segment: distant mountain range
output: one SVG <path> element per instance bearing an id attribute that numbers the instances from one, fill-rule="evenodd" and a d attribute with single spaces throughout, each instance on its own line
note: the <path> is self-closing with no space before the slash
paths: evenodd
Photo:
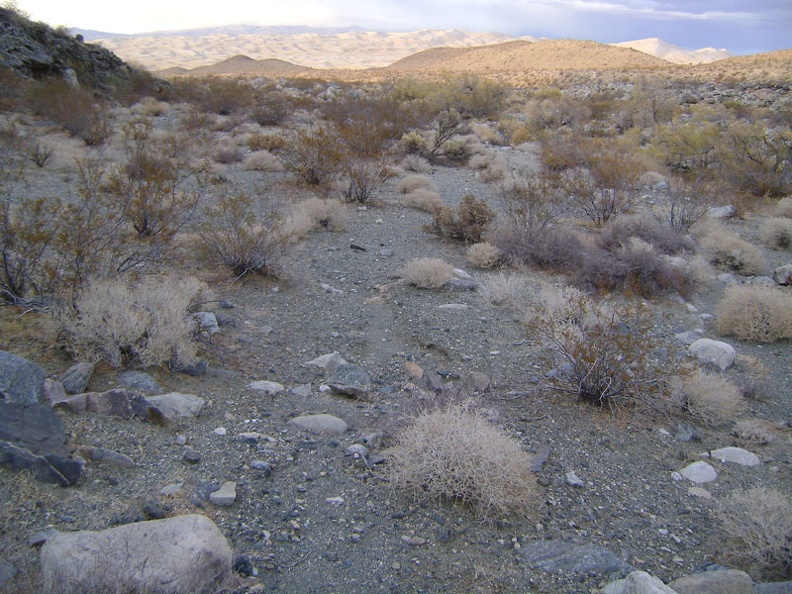
<path id="1" fill-rule="evenodd" d="M 166 31 L 129 35 L 74 29 L 73 33 L 82 35 L 86 41 L 98 43 L 127 61 L 155 71 L 177 68 L 188 70 L 215 64 L 234 56 L 244 55 L 254 60 L 276 59 L 311 68 L 332 69 L 358 69 L 384 67 L 424 50 L 436 48 L 467 48 L 497 44 L 512 41 L 539 41 L 529 36 L 517 38 L 497 33 L 483 33 L 460 30 L 423 30 L 407 32 L 372 32 L 359 27 L 323 28 L 292 26 L 263 26 L 239 25 L 177 31 Z M 655 38 L 611 44 L 631 48 L 675 64 L 699 64 L 730 57 L 728 51 L 708 48 L 691 51 Z"/>

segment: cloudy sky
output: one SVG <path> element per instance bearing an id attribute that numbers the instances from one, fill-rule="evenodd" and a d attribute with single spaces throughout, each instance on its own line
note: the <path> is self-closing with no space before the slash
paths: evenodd
<path id="1" fill-rule="evenodd" d="M 690 50 L 706 47 L 724 48 L 738 55 L 792 48 L 792 0 L 257 0 L 135 0 L 120 2 L 104 0 L 16 0 L 17 6 L 36 20 L 53 25 L 120 33 L 134 33 L 238 24 L 278 25 L 341 26 L 357 25 L 375 31 L 404 31 L 420 29 L 462 29 L 541 37 L 586 39 L 603 42 L 615 42 L 657 37 Z"/>

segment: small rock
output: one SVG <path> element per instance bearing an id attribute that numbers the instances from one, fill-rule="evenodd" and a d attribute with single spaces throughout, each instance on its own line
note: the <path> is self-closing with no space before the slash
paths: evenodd
<path id="1" fill-rule="evenodd" d="M 773 279 L 777 284 L 786 286 L 792 284 L 792 264 L 788 264 L 775 268 L 773 275 Z"/>
<path id="2" fill-rule="evenodd" d="M 424 376 L 424 369 L 419 365 L 411 361 L 405 361 L 405 370 L 409 378 L 415 380 L 421 380 Z"/>
<path id="3" fill-rule="evenodd" d="M 210 501 L 217 506 L 224 507 L 232 505 L 236 499 L 236 489 L 237 483 L 233 481 L 227 481 L 222 484 L 220 488 L 209 495 Z"/>
<path id="4" fill-rule="evenodd" d="M 210 335 L 219 332 L 219 326 L 218 321 L 214 313 L 203 311 L 194 313 L 193 316 L 199 326 Z"/>
<path id="5" fill-rule="evenodd" d="M 157 409 L 166 417 L 172 421 L 177 421 L 193 419 L 200 415 L 206 403 L 205 399 L 196 395 L 174 392 L 166 394 L 146 397 L 146 401 L 152 406 Z"/>
<path id="6" fill-rule="evenodd" d="M 570 485 L 576 487 L 582 487 L 586 485 L 577 475 L 574 471 L 570 471 L 566 473 L 566 482 Z"/>
<path id="7" fill-rule="evenodd" d="M 725 447 L 710 452 L 709 455 L 714 459 L 720 460 L 724 462 L 730 462 L 745 466 L 756 466 L 761 464 L 760 459 L 753 453 L 742 448 L 736 447 Z"/>
<path id="8" fill-rule="evenodd" d="M 477 287 L 475 280 L 469 279 L 457 278 L 453 278 L 443 286 L 451 291 L 456 292 L 474 291 Z"/>
<path id="9" fill-rule="evenodd" d="M 425 539 L 420 537 L 404 535 L 400 539 L 410 546 L 415 547 L 425 545 L 428 541 Z"/>
<path id="10" fill-rule="evenodd" d="M 94 367 L 93 363 L 82 362 L 72 366 L 59 377 L 58 380 L 65 390 L 67 394 L 79 394 L 85 392 L 87 386 L 91 378 Z"/>
<path id="11" fill-rule="evenodd" d="M 696 341 L 702 338 L 703 332 L 704 331 L 698 329 L 687 331 L 675 334 L 675 340 L 679 343 L 683 345 L 688 346 L 692 344 Z"/>
<path id="12" fill-rule="evenodd" d="M 273 396 L 282 392 L 286 389 L 282 384 L 272 381 L 261 380 L 252 382 L 248 385 L 249 388 L 263 392 L 268 395 Z"/>
<path id="13" fill-rule="evenodd" d="M 312 389 L 311 383 L 307 384 L 303 384 L 294 388 L 290 390 L 290 393 L 296 396 L 306 398 L 311 395 Z"/>
<path id="14" fill-rule="evenodd" d="M 697 431 L 696 428 L 689 424 L 684 422 L 679 424 L 675 435 L 675 439 L 684 442 L 696 441 L 700 441 L 701 437 Z"/>
<path id="15" fill-rule="evenodd" d="M 45 379 L 45 373 L 39 365 L 5 351 L 0 351 L 0 402 L 13 403 L 38 403 L 42 401 Z"/>
<path id="16" fill-rule="evenodd" d="M 308 415 L 296 417 L 290 420 L 289 424 L 317 433 L 324 433 L 336 435 L 340 435 L 346 432 L 348 428 L 348 424 L 341 419 L 332 415 L 326 414 L 318 414 L 316 415 Z"/>
<path id="17" fill-rule="evenodd" d="M 663 584 L 661 580 L 643 571 L 632 571 L 626 578 L 609 583 L 601 591 L 602 594 L 676 594 L 675 590 Z"/>
<path id="18" fill-rule="evenodd" d="M 135 467 L 136 463 L 128 456 L 115 451 L 99 447 L 83 447 L 78 450 L 84 457 L 92 461 L 127 468 Z"/>
<path id="19" fill-rule="evenodd" d="M 707 490 L 703 488 L 694 486 L 688 488 L 688 493 L 692 496 L 698 497 L 704 499 L 712 499 L 711 493 Z"/>
<path id="20" fill-rule="evenodd" d="M 725 206 L 713 207 L 709 208 L 707 212 L 707 216 L 711 218 L 718 219 L 728 218 L 734 215 L 735 211 L 734 206 L 730 205 L 723 205 Z"/>
<path id="21" fill-rule="evenodd" d="M 371 380 L 369 374 L 363 369 L 357 365 L 346 363 L 338 366 L 326 380 L 326 384 L 336 393 L 357 398 L 365 398 L 371 390 Z"/>
<path id="22" fill-rule="evenodd" d="M 168 516 L 166 511 L 157 501 L 148 501 L 142 506 L 141 511 L 146 521 L 164 519 Z"/>
<path id="23" fill-rule="evenodd" d="M 342 497 L 338 496 L 334 497 L 329 497 L 325 499 L 325 502 L 332 505 L 338 506 L 343 505 L 345 501 Z"/>
<path id="24" fill-rule="evenodd" d="M 184 451 L 183 456 L 184 461 L 190 464 L 197 464 L 201 461 L 201 457 L 200 453 L 191 447 L 187 447 Z"/>
<path id="25" fill-rule="evenodd" d="M 227 429 L 224 427 L 218 427 L 213 430 L 214 435 L 223 436 L 227 435 Z"/>
<path id="26" fill-rule="evenodd" d="M 141 371 L 132 370 L 121 373 L 118 378 L 119 383 L 123 386 L 136 391 L 141 391 L 150 394 L 158 394 L 162 393 L 162 388 L 154 378 L 149 374 Z"/>
<path id="27" fill-rule="evenodd" d="M 717 479 L 718 475 L 715 469 L 708 463 L 702 461 L 698 461 L 692 463 L 681 470 L 679 472 L 683 477 L 697 484 L 715 481 Z"/>
<path id="28" fill-rule="evenodd" d="M 346 456 L 352 456 L 357 459 L 360 458 L 367 458 L 369 454 L 369 450 L 364 446 L 360 444 L 354 444 L 348 448 L 345 453 Z"/>
<path id="29" fill-rule="evenodd" d="M 322 355 L 312 360 L 305 363 L 305 365 L 317 367 L 324 369 L 330 372 L 339 366 L 347 362 L 342 358 L 338 352 L 334 352 L 328 354 Z"/>
<path id="30" fill-rule="evenodd" d="M 259 459 L 255 459 L 250 462 L 251 468 L 261 471 L 265 476 L 270 476 L 272 472 L 271 466 L 268 462 Z"/>

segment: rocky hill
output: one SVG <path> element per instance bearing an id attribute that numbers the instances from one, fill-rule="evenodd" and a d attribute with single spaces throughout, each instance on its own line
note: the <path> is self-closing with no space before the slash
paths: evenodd
<path id="1" fill-rule="evenodd" d="M 127 79 L 131 70 L 125 62 L 109 50 L 97 45 L 85 43 L 81 37 L 74 37 L 65 31 L 52 28 L 45 24 L 33 22 L 13 10 L 0 8 L 0 68 L 8 69 L 24 77 L 39 78 L 53 76 L 63 76 L 72 71 L 80 83 L 101 88 L 113 79 Z"/>

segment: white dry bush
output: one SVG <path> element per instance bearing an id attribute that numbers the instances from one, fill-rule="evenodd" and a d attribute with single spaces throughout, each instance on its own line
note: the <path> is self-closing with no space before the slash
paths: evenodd
<path id="1" fill-rule="evenodd" d="M 478 178 L 485 182 L 499 182 L 505 180 L 508 174 L 508 165 L 502 155 L 491 153 L 484 154 L 477 154 L 472 156 L 468 162 L 468 167 L 478 170 Z"/>
<path id="2" fill-rule="evenodd" d="M 482 302 L 488 305 L 503 306 L 519 310 L 522 304 L 527 302 L 531 289 L 529 281 L 522 275 L 501 272 L 497 274 L 485 276 L 478 280 L 477 295 Z"/>
<path id="3" fill-rule="evenodd" d="M 488 242 L 480 242 L 469 245 L 466 251 L 466 259 L 473 265 L 480 268 L 495 268 L 501 263 L 503 256 L 502 252 L 498 247 L 493 245 Z"/>
<path id="4" fill-rule="evenodd" d="M 171 107 L 170 104 L 164 101 L 160 101 L 152 97 L 145 97 L 138 103 L 131 107 L 130 112 L 135 115 L 141 115 L 149 117 L 160 117 L 169 111 Z"/>
<path id="5" fill-rule="evenodd" d="M 249 171 L 274 172 L 279 172 L 284 171 L 285 167 L 279 158 L 268 151 L 263 150 L 251 153 L 246 156 L 242 165 L 242 168 Z"/>
<path id="6" fill-rule="evenodd" d="M 749 572 L 752 576 L 769 580 L 789 580 L 792 576 L 792 499 L 789 494 L 775 489 L 761 486 L 744 491 L 735 492 L 718 506 L 716 514 L 720 522 L 720 527 L 727 536 L 725 553 L 728 561 Z"/>
<path id="7" fill-rule="evenodd" d="M 437 191 L 435 186 L 431 179 L 425 175 L 417 174 L 409 175 L 399 181 L 397 185 L 397 190 L 399 193 L 406 194 L 418 189 L 425 189 Z"/>
<path id="8" fill-rule="evenodd" d="M 705 225 L 701 225 L 703 236 L 699 239 L 701 247 L 711 263 L 718 267 L 748 276 L 761 274 L 767 267 L 765 259 L 761 249 L 745 240 L 736 233 L 713 221 L 709 221 Z"/>
<path id="9" fill-rule="evenodd" d="M 775 250 L 788 250 L 792 248 L 792 219 L 788 218 L 774 217 L 763 221 L 759 228 L 760 239 L 765 246 Z"/>
<path id="10" fill-rule="evenodd" d="M 438 192 L 427 188 L 418 188 L 407 193 L 404 197 L 403 201 L 404 205 L 413 208 L 426 212 L 433 213 L 445 204 Z"/>
<path id="11" fill-rule="evenodd" d="M 150 276 L 133 285 L 122 279 L 98 280 L 89 283 L 76 299 L 73 309 L 63 310 L 60 316 L 64 329 L 76 354 L 83 360 L 104 360 L 114 367 L 141 367 L 173 364 L 180 368 L 195 363 L 196 353 L 192 335 L 195 323 L 189 314 L 190 307 L 199 301 L 207 290 L 205 284 L 193 277 L 179 278 L 167 276 L 160 277 Z"/>
<path id="12" fill-rule="evenodd" d="M 399 272 L 400 276 L 409 284 L 419 288 L 430 289 L 440 288 L 453 278 L 453 267 L 442 259 L 438 258 L 416 258 L 407 263 Z"/>
<path id="13" fill-rule="evenodd" d="M 717 306 L 718 315 L 716 325 L 718 333 L 724 336 L 732 336 L 748 342 L 767 343 L 792 339 L 792 294 L 780 289 L 771 287 L 744 285 L 731 285 L 726 290 L 724 296 Z"/>
<path id="14" fill-rule="evenodd" d="M 417 500 L 435 500 L 458 503 L 471 507 L 480 517 L 489 518 L 528 511 L 534 499 L 535 481 L 530 457 L 521 447 L 520 442 L 500 430 L 467 403 L 456 403 L 443 408 L 421 413 L 398 435 L 395 445 L 388 452 L 393 462 L 391 480 L 394 488 Z"/>
<path id="15" fill-rule="evenodd" d="M 334 199 L 322 199 L 315 196 L 295 204 L 285 221 L 284 226 L 284 232 L 298 238 L 303 238 L 313 231 L 340 231 L 346 228 L 347 212 L 340 200 Z"/>
<path id="16" fill-rule="evenodd" d="M 777 217 L 792 218 L 792 196 L 786 196 L 788 197 L 781 198 L 776 204 L 773 210 L 773 214 Z"/>
<path id="17" fill-rule="evenodd" d="M 675 404 L 694 418 L 704 424 L 714 426 L 731 422 L 744 411 L 745 405 L 740 387 L 723 375 L 697 368 L 693 373 L 674 377 L 671 381 L 671 388 L 672 398 Z"/>

